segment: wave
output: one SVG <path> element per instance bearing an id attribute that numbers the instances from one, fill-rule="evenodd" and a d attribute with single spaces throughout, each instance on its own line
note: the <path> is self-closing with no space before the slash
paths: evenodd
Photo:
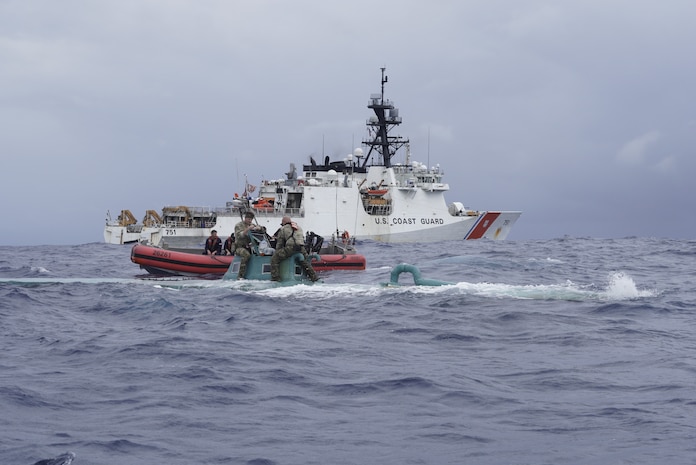
<path id="1" fill-rule="evenodd" d="M 327 283 L 284 285 L 267 281 L 245 280 L 209 280 L 188 278 L 0 278 L 0 285 L 5 284 L 33 287 L 45 285 L 66 284 L 116 284 L 145 286 L 172 291 L 183 291 L 193 289 L 225 289 L 277 298 L 302 297 L 323 300 L 345 297 L 371 297 L 404 293 L 418 295 L 448 294 L 455 295 L 471 295 L 481 297 L 541 300 L 583 301 L 587 300 L 616 301 L 654 297 L 658 294 L 655 290 L 639 289 L 632 277 L 623 272 L 613 272 L 607 278 L 605 286 L 597 286 L 593 284 L 581 285 L 568 280 L 559 284 L 532 284 L 520 285 L 501 283 L 479 282 L 455 282 L 440 286 L 387 286 L 388 283 L 371 284 L 351 283 Z"/>
<path id="2" fill-rule="evenodd" d="M 562 284 L 513 285 L 497 283 L 457 283 L 456 287 L 466 293 L 491 297 L 505 297 L 521 299 L 582 301 L 589 300 L 602 300 L 615 301 L 637 299 L 647 297 L 653 297 L 658 294 L 653 290 L 640 290 L 632 278 L 624 273 L 619 272 L 611 274 L 608 278 L 606 285 L 597 289 L 595 285 L 579 285 L 569 280 Z"/>

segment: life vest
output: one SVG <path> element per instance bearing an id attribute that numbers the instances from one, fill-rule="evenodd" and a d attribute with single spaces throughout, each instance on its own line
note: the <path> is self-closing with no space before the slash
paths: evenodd
<path id="1" fill-rule="evenodd" d="M 222 244 L 221 238 L 217 237 L 210 236 L 206 241 L 206 251 L 216 252 L 220 253 Z"/>

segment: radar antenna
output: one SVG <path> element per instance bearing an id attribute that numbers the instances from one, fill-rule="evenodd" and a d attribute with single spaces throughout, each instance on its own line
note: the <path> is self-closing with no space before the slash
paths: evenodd
<path id="1" fill-rule="evenodd" d="M 400 148 L 410 141 L 399 136 L 388 135 L 391 130 L 402 122 L 398 109 L 388 100 L 384 98 L 384 89 L 385 85 L 388 81 L 388 77 L 385 73 L 386 67 L 381 67 L 381 94 L 372 94 L 368 103 L 368 107 L 374 111 L 375 115 L 367 120 L 368 135 L 368 139 L 362 142 L 370 148 L 362 165 L 364 167 L 371 158 L 373 151 L 379 153 L 380 159 L 376 164 L 381 164 L 386 167 L 390 167 L 392 158 Z"/>

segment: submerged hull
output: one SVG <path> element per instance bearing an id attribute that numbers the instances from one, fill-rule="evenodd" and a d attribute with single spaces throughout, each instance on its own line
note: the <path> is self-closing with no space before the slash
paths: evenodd
<path id="1" fill-rule="evenodd" d="M 210 275 L 221 278 L 234 263 L 235 256 L 214 256 L 173 251 L 141 244 L 135 244 L 131 251 L 131 261 L 152 274 L 161 275 L 193 276 Z M 313 259 L 311 263 L 316 272 L 335 270 L 364 270 L 366 266 L 365 256 L 358 254 L 335 255 L 325 254 L 319 256 L 319 260 Z"/>
<path id="2" fill-rule="evenodd" d="M 279 282 L 286 284 L 290 284 L 309 283 L 313 282 L 306 274 L 299 263 L 305 259 L 301 253 L 297 253 L 280 262 L 279 267 Z M 247 270 L 244 279 L 267 281 L 272 281 L 271 268 L 271 255 L 256 255 L 252 254 L 247 265 Z M 223 280 L 238 280 L 239 267 L 240 263 L 234 260 L 229 269 L 222 277 Z"/>

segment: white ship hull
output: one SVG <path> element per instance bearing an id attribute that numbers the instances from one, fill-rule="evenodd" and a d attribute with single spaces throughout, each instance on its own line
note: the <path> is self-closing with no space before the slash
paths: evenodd
<path id="1" fill-rule="evenodd" d="M 419 227 L 414 225 L 396 223 L 384 225 L 369 224 L 353 233 L 348 229 L 337 229 L 321 225 L 319 221 L 307 218 L 293 217 L 304 231 L 311 231 L 326 238 L 339 237 L 345 230 L 355 239 L 365 239 L 388 243 L 406 243 L 410 242 L 476 239 L 505 240 L 520 212 L 483 212 L 478 216 L 471 216 L 455 221 Z M 131 235 L 125 236 L 129 242 L 138 242 L 156 245 L 166 248 L 188 250 L 202 248 L 212 229 L 217 230 L 222 238 L 227 237 L 234 231 L 234 227 L 240 220 L 239 216 L 233 217 L 220 217 L 217 223 L 211 228 L 195 228 L 173 227 L 149 228 L 137 236 Z M 262 213 L 256 216 L 258 224 L 264 226 L 271 234 L 278 229 L 282 215 L 274 215 Z M 117 240 L 105 241 L 111 244 L 124 244 L 128 242 L 119 242 L 120 236 L 116 235 Z M 391 221 L 398 221 L 395 217 Z M 482 233 L 478 234 L 480 228 Z"/>
<path id="2" fill-rule="evenodd" d="M 137 222 L 135 218 L 129 210 L 122 210 L 116 220 L 112 220 L 110 212 L 107 212 L 106 225 L 104 231 L 104 239 L 105 243 L 110 244 L 121 245 L 140 241 L 143 234 L 147 228 Z"/>
<path id="3" fill-rule="evenodd" d="M 128 228 L 124 226 L 114 225 L 109 225 L 107 224 L 104 231 L 104 237 L 105 243 L 120 245 L 137 242 L 140 240 L 142 231 L 132 232 L 128 231 Z"/>
<path id="4" fill-rule="evenodd" d="M 306 232 L 310 231 L 327 238 L 347 232 L 357 240 L 371 240 L 390 243 L 474 239 L 504 240 L 521 213 L 513 211 L 503 212 L 476 212 L 464 209 L 460 204 L 445 205 L 444 193 L 449 187 L 441 183 L 436 190 L 431 187 L 399 187 L 399 174 L 412 173 L 414 169 L 399 166 L 385 170 L 372 168 L 365 174 L 345 178 L 339 184 L 336 173 L 313 173 L 313 186 L 300 180 L 264 182 L 260 194 L 267 199 L 273 198 L 274 209 L 248 207 L 256 216 L 256 222 L 272 234 L 279 228 L 282 216 L 289 215 Z M 213 228 L 221 238 L 229 236 L 247 208 L 243 206 L 231 206 L 224 210 L 219 208 L 215 222 L 204 229 L 172 225 L 156 228 L 145 228 L 140 241 L 171 248 L 188 249 L 202 247 Z M 383 182 L 380 191 L 387 192 L 371 201 L 389 202 L 390 214 L 381 214 L 370 207 L 382 208 L 381 204 L 372 205 L 358 186 L 375 182 L 375 174 L 379 175 L 381 182 L 386 175 L 391 182 Z M 297 204 L 288 205 L 288 199 L 293 199 Z"/>

